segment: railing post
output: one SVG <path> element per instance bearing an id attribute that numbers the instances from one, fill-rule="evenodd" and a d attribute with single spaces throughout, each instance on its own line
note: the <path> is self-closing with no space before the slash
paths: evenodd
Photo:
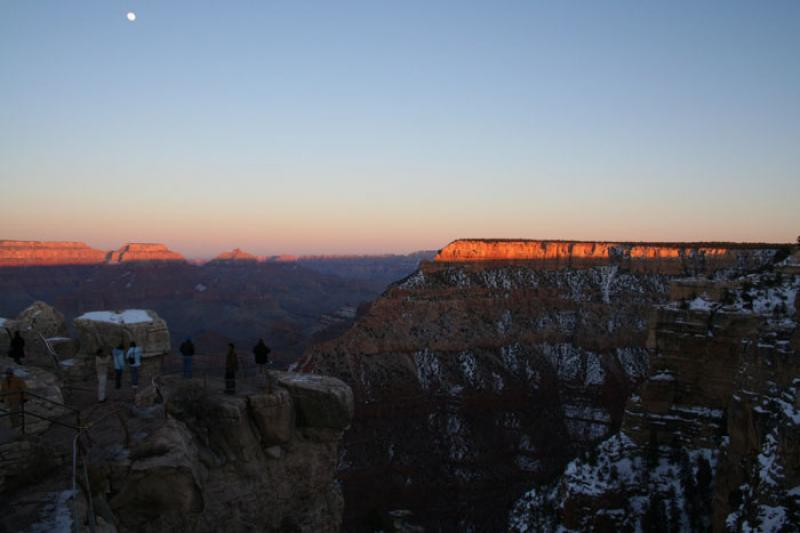
<path id="1" fill-rule="evenodd" d="M 26 391 L 22 390 L 19 392 L 20 396 L 20 403 L 21 423 L 21 429 L 23 436 L 25 433 L 25 392 Z"/>

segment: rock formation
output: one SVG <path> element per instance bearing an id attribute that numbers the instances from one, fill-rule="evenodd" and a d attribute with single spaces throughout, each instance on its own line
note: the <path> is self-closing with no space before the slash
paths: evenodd
<path id="1" fill-rule="evenodd" d="M 182 255 L 170 250 L 163 244 L 151 243 L 130 243 L 123 246 L 117 250 L 109 253 L 107 262 L 111 264 L 138 262 L 173 262 L 175 261 L 182 262 L 186 260 Z"/>
<path id="2" fill-rule="evenodd" d="M 63 315 L 53 307 L 41 301 L 35 301 L 34 303 L 19 313 L 15 319 L 0 319 L 0 354 L 6 355 L 10 346 L 10 334 L 19 330 L 25 342 L 26 363 L 36 363 L 46 366 L 51 364 L 51 358 L 42 339 L 46 339 L 54 345 L 68 340 L 66 323 Z"/>
<path id="3" fill-rule="evenodd" d="M 352 416 L 352 396 L 348 387 L 336 379 L 283 373 L 272 393 L 254 389 L 228 396 L 213 388 L 206 389 L 201 381 L 159 380 L 159 389 L 166 417 L 141 430 L 126 453 L 112 447 L 94 452 L 91 479 L 101 508 L 108 508 L 112 513 L 105 521 L 115 521 L 119 531 L 156 532 L 171 530 L 205 532 L 256 530 L 260 531 L 335 532 L 340 530 L 343 499 L 335 478 L 339 441 Z"/>
<path id="4" fill-rule="evenodd" d="M 423 263 L 414 274 L 390 287 L 343 336 L 310 348 L 303 369 L 341 378 L 353 388 L 357 410 L 352 429 L 347 433 L 340 472 L 346 496 L 346 525 L 354 529 L 367 527 L 368 517 L 398 509 L 410 509 L 427 528 L 497 530 L 506 527 L 506 513 L 514 499 L 533 483 L 543 483 L 555 476 L 572 457 L 619 430 L 627 398 L 648 372 L 647 323 L 652 306 L 669 300 L 669 281 L 678 275 L 699 274 L 722 278 L 753 268 L 763 268 L 787 253 L 779 247 L 664 245 L 519 241 L 458 241 L 441 250 L 433 263 Z"/>
<path id="5" fill-rule="evenodd" d="M 92 248 L 81 242 L 14 241 L 10 240 L 0 240 L 0 267 L 15 266 L 57 265 L 74 264 L 98 264 L 105 262 L 106 252 Z"/>
<path id="6" fill-rule="evenodd" d="M 164 244 L 146 243 L 129 243 L 115 251 L 107 252 L 92 248 L 81 242 L 50 242 L 1 240 L 0 245 L 0 267 L 87 265 L 128 263 L 133 262 L 163 262 L 186 261 L 183 256 L 170 250 Z"/>
<path id="7" fill-rule="evenodd" d="M 557 483 L 534 489 L 518 502 L 511 516 L 512 531 L 546 531 L 561 528 L 585 531 L 631 530 L 660 531 L 796 531 L 800 518 L 800 390 L 799 332 L 797 327 L 800 281 L 791 258 L 771 270 L 726 281 L 693 280 L 677 283 L 672 293 L 678 300 L 656 309 L 650 322 L 651 369 L 639 392 L 629 399 L 620 432 L 568 465 Z"/>
<path id="8" fill-rule="evenodd" d="M 258 262 L 258 257 L 254 255 L 237 248 L 229 252 L 225 252 L 221 253 L 214 258 L 213 261 L 226 262 Z"/>
<path id="9" fill-rule="evenodd" d="M 155 311 L 129 309 L 120 311 L 96 311 L 85 313 L 73 321 L 80 343 L 80 351 L 83 359 L 88 359 L 93 363 L 93 357 L 99 348 L 108 352 L 122 342 L 127 348 L 132 340 L 142 349 L 141 381 L 145 384 L 153 376 L 159 373 L 163 356 L 171 351 L 169 331 L 165 322 Z"/>

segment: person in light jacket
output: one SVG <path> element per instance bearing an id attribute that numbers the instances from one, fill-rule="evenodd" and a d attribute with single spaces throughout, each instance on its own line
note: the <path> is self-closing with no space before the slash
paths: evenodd
<path id="1" fill-rule="evenodd" d="M 139 376 L 139 372 L 141 364 L 142 353 L 142 349 L 136 345 L 136 342 L 131 342 L 126 357 L 131 374 L 131 384 L 133 389 L 138 389 Z"/>
<path id="2" fill-rule="evenodd" d="M 98 348 L 96 352 L 95 363 L 98 385 L 98 402 L 103 403 L 107 400 L 106 396 L 108 372 L 111 361 L 108 352 L 102 348 Z"/>
<path id="3" fill-rule="evenodd" d="M 121 389 L 122 377 L 125 365 L 125 349 L 122 341 L 112 352 L 113 363 L 115 376 L 115 389 Z"/>

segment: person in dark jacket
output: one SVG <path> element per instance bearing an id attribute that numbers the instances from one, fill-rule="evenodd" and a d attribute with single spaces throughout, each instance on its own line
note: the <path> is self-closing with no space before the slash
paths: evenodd
<path id="1" fill-rule="evenodd" d="M 238 357 L 233 343 L 229 343 L 225 361 L 225 394 L 235 394 L 235 376 L 238 369 Z"/>
<path id="2" fill-rule="evenodd" d="M 194 346 L 191 340 L 191 338 L 187 338 L 181 345 L 179 349 L 183 357 L 183 377 L 188 379 L 192 378 L 192 358 L 195 352 Z"/>
<path id="3" fill-rule="evenodd" d="M 259 339 L 258 343 L 254 346 L 253 351 L 255 358 L 255 362 L 258 368 L 259 375 L 263 376 L 266 381 L 266 385 L 270 392 L 272 388 L 271 380 L 268 371 L 270 348 L 264 343 L 263 339 Z"/>
<path id="4" fill-rule="evenodd" d="M 17 365 L 22 365 L 21 359 L 25 358 L 25 342 L 21 335 L 18 329 L 14 334 L 10 344 L 9 356 L 14 360 Z"/>

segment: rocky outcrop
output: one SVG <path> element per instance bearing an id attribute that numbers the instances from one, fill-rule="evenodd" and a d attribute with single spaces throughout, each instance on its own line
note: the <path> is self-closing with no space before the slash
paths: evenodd
<path id="1" fill-rule="evenodd" d="M 53 362 L 44 343 L 44 338 L 53 345 L 62 344 L 68 340 L 66 323 L 63 315 L 53 307 L 41 301 L 35 301 L 34 303 L 22 311 L 13 319 L 0 319 L 0 354 L 6 355 L 9 349 L 11 336 L 15 331 L 19 331 L 25 341 L 26 364 L 32 363 L 44 366 L 50 366 Z"/>
<path id="2" fill-rule="evenodd" d="M 164 244 L 152 243 L 130 243 L 123 246 L 117 250 L 109 253 L 107 262 L 111 264 L 143 262 L 184 262 L 185 258 L 181 254 L 171 251 Z"/>
<path id="3" fill-rule="evenodd" d="M 109 449 L 95 452 L 92 464 L 93 486 L 99 488 L 97 499 L 108 504 L 119 531 L 156 532 L 171 530 L 204 532 L 256 530 L 260 531 L 335 532 L 340 530 L 343 499 L 335 478 L 339 441 L 350 420 L 338 414 L 352 413 L 352 401 L 344 384 L 332 378 L 317 378 L 310 382 L 307 377 L 282 374 L 279 385 L 270 393 L 264 390 L 247 389 L 234 396 L 225 395 L 215 388 L 206 388 L 201 381 L 184 381 L 161 378 L 158 389 L 164 401 L 165 420 L 154 422 L 135 439 L 129 450 Z M 337 414 L 330 419 L 320 415 L 328 412 Z"/>
<path id="4" fill-rule="evenodd" d="M 798 362 L 797 295 L 800 279 L 786 270 L 786 263 L 766 272 L 722 282 L 695 280 L 678 283 L 672 293 L 683 297 L 672 304 L 657 308 L 651 320 L 650 347 L 653 353 L 649 377 L 627 403 L 621 432 L 569 464 L 557 484 L 535 488 L 519 501 L 511 517 L 512 531 L 545 531 L 560 528 L 585 531 L 632 530 L 795 531 L 800 519 L 800 446 L 800 366 Z"/>
<path id="5" fill-rule="evenodd" d="M 127 348 L 133 340 L 142 350 L 142 366 L 140 370 L 140 379 L 144 384 L 160 372 L 163 356 L 169 353 L 171 348 L 169 331 L 166 323 L 155 311 L 130 309 L 119 311 L 94 311 L 85 313 L 73 321 L 80 343 L 80 359 L 87 359 L 93 364 L 93 357 L 99 348 L 108 353 L 121 343 Z"/>
<path id="6" fill-rule="evenodd" d="M 106 252 L 92 248 L 81 242 L 18 241 L 6 240 L 0 240 L 0 267 L 17 266 L 66 265 L 98 264 L 105 262 Z"/>
<path id="7" fill-rule="evenodd" d="M 619 430 L 628 396 L 648 373 L 647 322 L 653 305 L 669 301 L 669 282 L 677 272 L 694 271 L 722 278 L 745 269 L 765 267 L 784 253 L 775 248 L 736 248 L 731 259 L 713 261 L 690 246 L 653 247 L 658 253 L 625 247 L 619 256 L 612 252 L 620 244 L 515 242 L 511 248 L 543 250 L 543 256 L 481 252 L 457 254 L 463 243 L 446 247 L 433 263 L 422 263 L 417 272 L 390 287 L 341 337 L 310 348 L 303 369 L 341 378 L 353 388 L 356 404 L 353 428 L 347 433 L 340 474 L 348 503 L 345 522 L 353 529 L 369 527 L 367 517 L 398 509 L 409 509 L 429 529 L 503 530 L 511 503 L 530 485 L 551 480 L 572 457 Z"/>

